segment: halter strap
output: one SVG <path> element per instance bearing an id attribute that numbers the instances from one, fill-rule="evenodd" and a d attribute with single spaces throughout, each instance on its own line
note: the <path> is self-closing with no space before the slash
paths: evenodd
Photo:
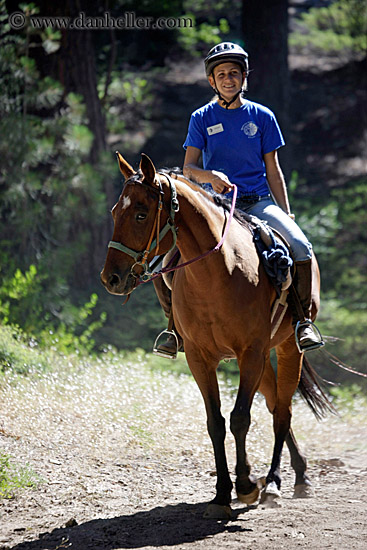
<path id="1" fill-rule="evenodd" d="M 159 242 L 164 238 L 168 231 L 172 231 L 173 242 L 168 252 L 176 246 L 177 234 L 174 223 L 175 213 L 179 210 L 179 206 L 176 187 L 171 177 L 163 173 L 158 174 L 165 176 L 169 184 L 171 197 L 169 217 L 164 227 L 159 232 L 160 222 L 160 216 L 163 205 L 162 196 L 164 194 L 160 183 L 157 191 L 149 185 L 139 181 L 139 183 L 148 187 L 155 192 L 159 193 L 158 208 L 152 230 L 145 250 L 141 251 L 137 251 L 126 246 L 116 241 L 110 241 L 107 248 L 114 248 L 128 255 L 133 258 L 134 262 L 130 272 L 136 277 L 140 277 L 145 281 L 149 280 L 153 274 L 148 270 L 147 259 L 150 253 L 155 249 L 157 256 L 159 248 Z M 143 274 L 139 275 L 134 272 L 135 265 L 143 267 Z M 157 235 L 153 241 L 153 235 L 157 229 Z"/>

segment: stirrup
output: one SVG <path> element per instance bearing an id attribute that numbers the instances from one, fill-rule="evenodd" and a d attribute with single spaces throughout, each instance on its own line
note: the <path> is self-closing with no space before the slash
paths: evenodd
<path id="1" fill-rule="evenodd" d="M 172 330 L 165 329 L 158 335 L 154 343 L 153 350 L 153 354 L 158 356 L 175 360 L 176 358 L 177 360 L 178 346 L 178 339 L 176 333 Z M 160 339 L 164 334 L 172 336 L 174 336 L 176 343 L 176 351 L 173 353 L 166 352 L 163 350 L 159 350 L 157 344 Z"/>
<path id="2" fill-rule="evenodd" d="M 319 330 L 315 324 L 309 319 L 305 319 L 305 320 L 297 322 L 295 329 L 295 338 L 297 347 L 300 353 L 309 351 L 320 348 L 325 345 L 325 343 Z M 318 340 L 315 344 L 302 348 L 299 339 L 299 329 L 303 326 L 309 326 L 313 331 L 315 336 L 317 336 Z"/>

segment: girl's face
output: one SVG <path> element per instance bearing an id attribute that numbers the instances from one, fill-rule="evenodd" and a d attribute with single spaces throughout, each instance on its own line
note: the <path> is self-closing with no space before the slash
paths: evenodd
<path id="1" fill-rule="evenodd" d="M 227 62 L 214 67 L 213 74 L 208 77 L 210 85 L 217 88 L 223 98 L 227 100 L 231 99 L 236 93 L 240 91 L 245 77 L 245 73 L 241 71 L 241 67 L 235 63 L 231 62 Z"/>

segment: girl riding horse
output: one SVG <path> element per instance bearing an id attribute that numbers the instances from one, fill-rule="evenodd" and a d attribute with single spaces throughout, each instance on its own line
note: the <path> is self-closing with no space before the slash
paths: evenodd
<path id="1" fill-rule="evenodd" d="M 278 161 L 277 150 L 284 145 L 284 140 L 274 115 L 270 110 L 263 106 L 245 99 L 249 71 L 248 54 L 237 44 L 223 42 L 211 49 L 205 59 L 205 69 L 208 80 L 218 98 L 195 111 L 191 116 L 188 132 L 184 145 L 186 152 L 183 171 L 188 178 L 219 193 L 233 194 L 233 183 L 239 188 L 236 207 L 265 221 L 282 235 L 290 246 L 296 268 L 294 284 L 301 307 L 289 302 L 293 317 L 293 325 L 298 327 L 296 336 L 301 350 L 306 351 L 322 346 L 323 342 L 318 331 L 313 330 L 311 322 L 311 268 L 312 246 L 295 221 L 291 212 L 284 177 Z M 170 314 L 170 293 L 162 281 L 155 281 L 156 291 L 166 315 Z M 160 355 L 171 357 L 176 355 L 177 349 L 176 337 L 169 335 L 167 341 L 157 346 L 157 350 Z M 198 165 L 202 154 L 203 168 Z"/>

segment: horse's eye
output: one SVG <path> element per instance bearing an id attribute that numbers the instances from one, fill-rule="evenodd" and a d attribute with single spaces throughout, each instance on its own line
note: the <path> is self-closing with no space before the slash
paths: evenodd
<path id="1" fill-rule="evenodd" d="M 141 213 L 137 213 L 135 217 L 136 221 L 144 221 L 146 219 L 147 215 L 146 213 L 140 212 Z"/>

